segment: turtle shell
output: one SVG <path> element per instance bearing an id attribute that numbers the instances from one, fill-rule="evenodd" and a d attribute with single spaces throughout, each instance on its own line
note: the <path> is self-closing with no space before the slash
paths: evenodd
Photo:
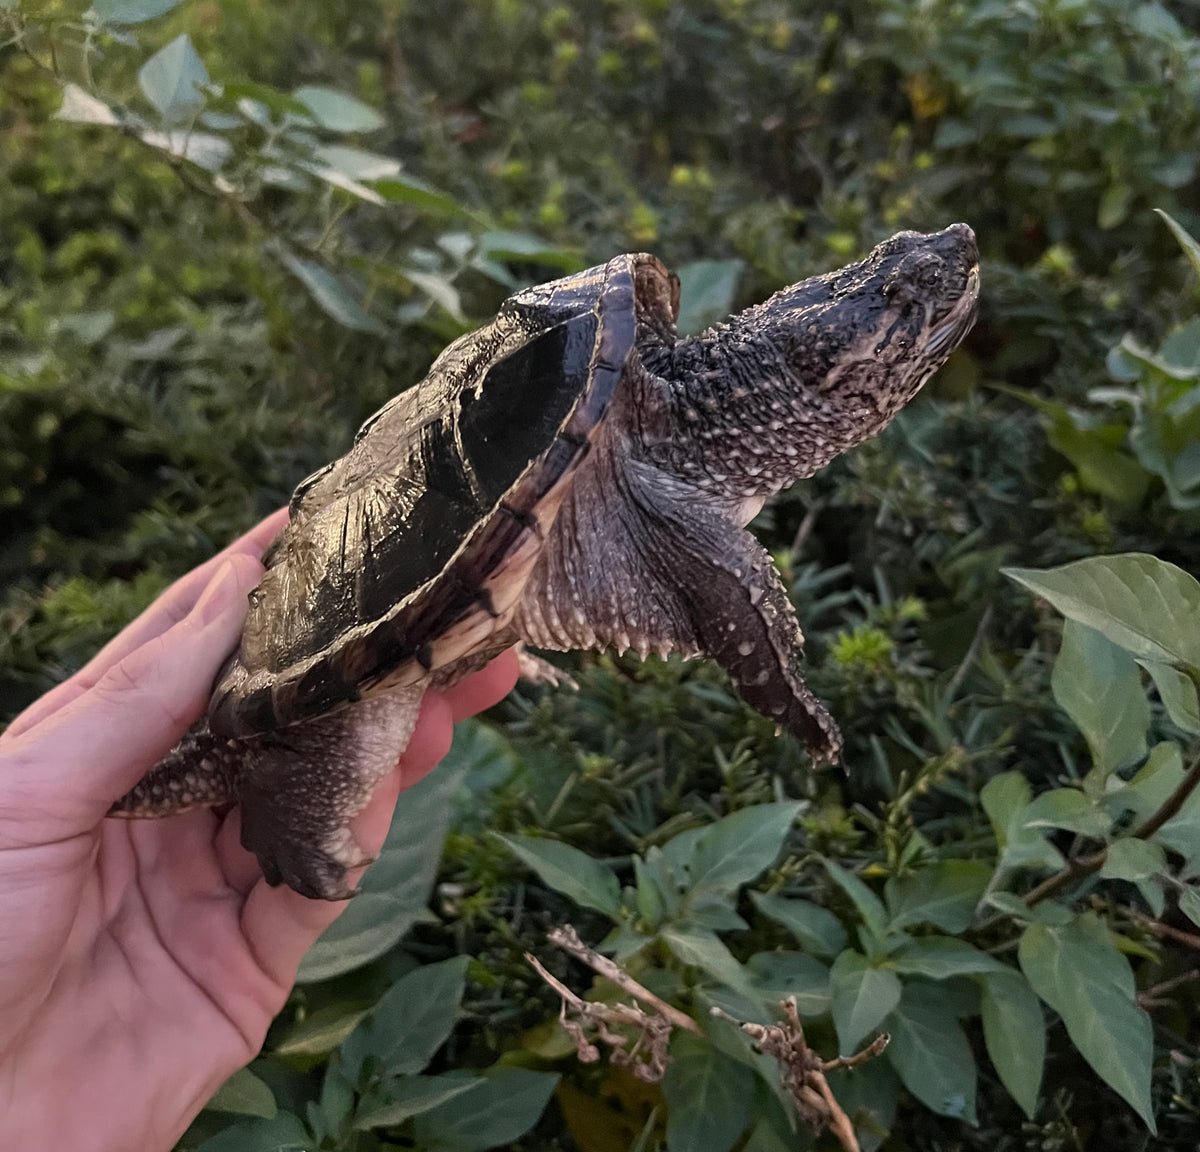
<path id="1" fill-rule="evenodd" d="M 508 300 L 491 323 L 449 345 L 420 384 L 396 397 L 363 424 L 349 453 L 301 483 L 291 500 L 291 520 L 264 559 L 268 571 L 251 597 L 241 644 L 219 677 L 210 704 L 210 726 L 220 735 L 244 737 L 294 724 L 379 692 L 409 684 L 485 646 L 488 638 L 509 622 L 565 494 L 614 395 L 637 334 L 639 296 L 654 303 L 642 314 L 677 308 L 678 285 L 654 256 L 622 255 L 599 267 L 520 292 Z"/>

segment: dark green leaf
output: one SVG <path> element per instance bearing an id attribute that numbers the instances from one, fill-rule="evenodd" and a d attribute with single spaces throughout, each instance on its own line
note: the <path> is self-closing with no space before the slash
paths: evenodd
<path id="1" fill-rule="evenodd" d="M 756 892 L 750 892 L 751 899 L 762 914 L 779 923 L 791 933 L 805 950 L 818 956 L 833 957 L 845 948 L 847 940 L 846 932 L 840 921 L 828 910 L 809 901 Z"/>
<path id="2" fill-rule="evenodd" d="M 365 312 L 357 292 L 340 278 L 313 261 L 296 256 L 281 248 L 276 250 L 279 257 L 283 262 L 303 284 L 319 307 L 333 319 L 349 329 L 377 335 L 383 335 L 387 330 L 379 321 Z"/>
<path id="3" fill-rule="evenodd" d="M 728 316 L 732 310 L 739 279 L 744 268 L 744 262 L 739 259 L 727 260 L 701 260 L 682 265 L 677 270 L 681 285 L 680 310 L 677 326 L 680 335 L 697 333 Z"/>
<path id="4" fill-rule="evenodd" d="M 1200 892 L 1193 886 L 1189 886 L 1180 893 L 1178 900 L 1179 910 L 1192 921 L 1194 925 L 1200 926 Z"/>
<path id="5" fill-rule="evenodd" d="M 850 949 L 837 957 L 830 971 L 830 988 L 832 1013 L 838 1036 L 840 1054 L 851 1055 L 866 1037 L 880 1026 L 884 1019 L 898 1005 L 901 994 L 901 983 L 896 973 L 871 966 L 866 957 Z"/>
<path id="6" fill-rule="evenodd" d="M 1116 879 L 1134 882 L 1146 880 L 1163 872 L 1166 866 L 1164 849 L 1156 843 L 1129 837 L 1113 841 L 1108 847 L 1100 874 L 1103 879 Z"/>
<path id="7" fill-rule="evenodd" d="M 335 132 L 364 132 L 379 129 L 386 123 L 383 117 L 376 111 L 350 95 L 324 86 L 305 86 L 295 90 L 291 95 L 304 106 L 320 126 Z"/>
<path id="8" fill-rule="evenodd" d="M 494 832 L 495 837 L 502 842 L 543 880 L 550 887 L 582 906 L 593 908 L 615 918 L 621 910 L 619 879 L 610 868 L 577 849 L 558 841 L 528 836 L 506 836 Z"/>
<path id="9" fill-rule="evenodd" d="M 796 817 L 804 806 L 800 803 L 773 803 L 748 807 L 725 817 L 707 829 L 696 841 L 689 867 L 691 892 L 732 893 L 759 875 L 777 859 Z"/>
<path id="10" fill-rule="evenodd" d="M 751 1118 L 749 1105 L 753 1092 L 754 1077 L 750 1069 L 735 1061 L 700 1038 L 678 1032 L 671 1045 L 672 1059 L 662 1083 L 662 1090 L 668 1106 L 667 1145 L 669 1152 L 728 1152 L 744 1131 Z"/>
<path id="11" fill-rule="evenodd" d="M 1010 968 L 1003 972 L 989 973 L 980 981 L 983 1031 L 989 1056 L 1007 1090 L 1031 1119 L 1035 1110 L 1042 1078 L 1046 1044 L 1045 1022 L 1038 999 L 1021 973 Z"/>
<path id="12" fill-rule="evenodd" d="M 1161 209 L 1155 209 L 1167 225 L 1195 270 L 1196 274 L 1200 277 L 1200 244 L 1191 236 L 1189 232 L 1166 212 Z"/>
<path id="13" fill-rule="evenodd" d="M 911 985 L 904 990 L 903 999 L 883 1024 L 892 1037 L 885 1055 L 908 1090 L 935 1113 L 976 1123 L 975 1104 L 977 1074 L 973 1054 L 966 1036 L 954 1015 L 942 1002 L 936 990 L 923 985 Z"/>
<path id="14" fill-rule="evenodd" d="M 560 1079 L 559 1075 L 503 1066 L 490 1073 L 471 1091 L 417 1116 L 414 1124 L 418 1144 L 429 1152 L 478 1152 L 510 1143 L 522 1136 L 538 1121 Z"/>
<path id="15" fill-rule="evenodd" d="M 663 929 L 660 935 L 675 956 L 684 964 L 697 967 L 737 991 L 753 997 L 755 992 L 746 973 L 721 940 L 709 930 L 672 925 Z"/>
<path id="16" fill-rule="evenodd" d="M 92 8 L 102 23 L 120 25 L 135 25 L 163 15 L 179 6 L 182 0 L 93 0 Z"/>
<path id="17" fill-rule="evenodd" d="M 1021 968 L 1035 992 L 1061 1016 L 1073 1043 L 1095 1071 L 1134 1107 L 1152 1132 L 1156 1131 L 1150 1095 L 1154 1035 L 1150 1018 L 1135 1003 L 1135 984 L 1128 960 L 1117 950 L 1102 922 L 1090 912 L 1062 927 L 1031 924 L 1024 931 L 1018 948 Z"/>
<path id="18" fill-rule="evenodd" d="M 1190 734 L 1200 734 L 1200 705 L 1198 701 L 1196 684 L 1188 675 L 1169 664 L 1144 660 L 1143 665 L 1149 673 L 1154 682 L 1164 706 L 1173 722 L 1184 731 Z"/>
<path id="19" fill-rule="evenodd" d="M 140 70 L 138 76 L 140 86 L 145 96 L 168 123 L 181 123 L 200 109 L 206 99 L 202 89 L 210 83 L 208 73 L 186 34 L 181 34 L 147 60 Z"/>
<path id="20" fill-rule="evenodd" d="M 326 979 L 364 965 L 392 947 L 425 912 L 437 871 L 450 816 L 452 798 L 461 784 L 463 773 L 452 764 L 453 752 L 439 768 L 403 794 L 379 858 L 368 868 L 356 897 L 310 950 L 302 963 L 298 978 L 301 982 Z"/>
<path id="21" fill-rule="evenodd" d="M 1042 793 L 1028 805 L 1020 819 L 1025 828 L 1060 828 L 1094 838 L 1104 837 L 1111 824 L 1111 818 L 1107 812 L 1080 790 L 1072 788 L 1061 788 Z"/>
<path id="22" fill-rule="evenodd" d="M 942 980 L 958 976 L 1007 971 L 1006 966 L 987 953 L 983 952 L 966 942 L 951 937 L 930 936 L 913 939 L 887 961 L 887 967 L 899 973 L 935 980 Z"/>
<path id="23" fill-rule="evenodd" d="M 797 952 L 764 952 L 753 955 L 745 966 L 746 973 L 758 991 L 761 999 L 775 1005 L 790 997 L 794 998 L 800 1015 L 813 1017 L 825 1015 L 830 1009 L 829 970 L 825 965 L 807 955 Z"/>
<path id="24" fill-rule="evenodd" d="M 958 860 L 941 860 L 906 877 L 890 877 L 885 886 L 885 895 L 891 918 L 889 928 L 897 929 L 925 923 L 934 925 L 949 933 L 962 933 L 972 924 L 975 908 L 985 891 L 992 869 L 982 861 Z"/>
<path id="25" fill-rule="evenodd" d="M 426 1112 L 487 1083 L 482 1078 L 455 1076 L 405 1076 L 389 1080 L 367 1092 L 360 1101 L 354 1115 L 353 1127 L 358 1130 L 396 1126 L 421 1113 Z"/>
<path id="26" fill-rule="evenodd" d="M 280 1112 L 270 1119 L 257 1118 L 242 1121 L 213 1135 L 200 1145 L 198 1152 L 312 1152 L 315 1143 L 304 1124 L 297 1116 L 286 1112 Z"/>
<path id="27" fill-rule="evenodd" d="M 331 1052 L 348 1037 L 366 1014 L 367 1009 L 354 1007 L 340 1002 L 327 1005 L 313 1012 L 293 1027 L 271 1051 L 281 1056 L 317 1056 Z"/>
<path id="28" fill-rule="evenodd" d="M 831 877 L 853 902 L 867 927 L 877 934 L 883 934 L 887 918 L 882 901 L 862 880 L 833 861 L 825 860 L 824 864 Z"/>

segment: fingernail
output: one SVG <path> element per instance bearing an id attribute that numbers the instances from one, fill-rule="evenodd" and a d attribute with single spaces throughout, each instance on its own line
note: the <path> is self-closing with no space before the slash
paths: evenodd
<path id="1" fill-rule="evenodd" d="M 232 597 L 237 583 L 235 565 L 227 559 L 219 568 L 194 606 L 191 615 L 201 626 L 205 626 L 220 618 L 231 607 Z"/>

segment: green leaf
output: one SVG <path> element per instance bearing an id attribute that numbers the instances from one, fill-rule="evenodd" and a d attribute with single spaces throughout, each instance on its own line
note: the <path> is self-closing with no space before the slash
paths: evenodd
<path id="1" fill-rule="evenodd" d="M 741 259 L 696 261 L 682 265 L 677 269 L 680 285 L 680 309 L 676 330 L 682 335 L 697 333 L 728 317 L 732 310 L 739 279 L 745 266 Z"/>
<path id="2" fill-rule="evenodd" d="M 103 101 L 93 96 L 77 85 L 71 82 L 63 84 L 61 105 L 52 117 L 60 121 L 106 125 L 119 125 L 120 118 L 115 110 Z"/>
<path id="3" fill-rule="evenodd" d="M 757 953 L 749 959 L 745 967 L 748 976 L 758 991 L 760 1000 L 775 1005 L 791 996 L 795 999 L 798 1012 L 803 1016 L 822 1016 L 830 1011 L 829 970 L 825 965 L 803 953 L 774 951 Z"/>
<path id="4" fill-rule="evenodd" d="M 1146 880 L 1163 872 L 1166 866 L 1165 852 L 1160 844 L 1130 837 L 1126 837 L 1112 842 L 1108 847 L 1100 874 L 1102 879 L 1115 879 L 1135 882 Z"/>
<path id="5" fill-rule="evenodd" d="M 1052 689 L 1055 699 L 1084 734 L 1096 762 L 1109 770 L 1117 770 L 1140 760 L 1146 753 L 1146 732 L 1150 722 L 1150 712 L 1136 662 L 1127 652 L 1093 629 L 1069 619 L 1064 624 L 1062 644 L 1052 672 Z"/>
<path id="6" fill-rule="evenodd" d="M 272 1055 L 289 1056 L 320 1056 L 333 1051 L 351 1034 L 367 1013 L 368 1009 L 355 1007 L 337 1001 L 314 1011 L 293 1027 L 278 1044 L 271 1049 Z"/>
<path id="7" fill-rule="evenodd" d="M 386 200 L 395 203 L 405 203 L 429 212 L 450 216 L 460 216 L 470 214 L 455 199 L 416 178 L 403 173 L 372 182 L 373 189 Z"/>
<path id="8" fill-rule="evenodd" d="M 772 803 L 748 807 L 723 818 L 709 828 L 697 839 L 689 865 L 691 893 L 706 892 L 729 894 L 755 878 L 777 859 L 797 816 L 804 806 L 800 803 Z"/>
<path id="9" fill-rule="evenodd" d="M 228 1112 L 270 1119 L 274 1118 L 278 1111 L 274 1095 L 268 1085 L 246 1067 L 233 1074 L 217 1091 L 205 1106 L 207 1110 Z"/>
<path id="10" fill-rule="evenodd" d="M 216 172 L 224 165 L 233 153 L 233 147 L 226 138 L 209 133 L 174 129 L 169 131 L 143 131 L 139 135 L 145 143 L 179 157 L 186 159 L 207 171 Z"/>
<path id="11" fill-rule="evenodd" d="M 210 83 L 207 70 L 194 48 L 187 34 L 181 34 L 148 59 L 138 73 L 139 84 L 145 96 L 167 123 L 179 123 L 188 119 L 203 105 L 205 98 L 202 89 Z"/>
<path id="12" fill-rule="evenodd" d="M 1140 660 L 1170 662 L 1200 673 L 1200 584 L 1190 575 L 1174 565 L 1143 553 L 1088 558 L 1050 570 L 1003 569 L 1003 573 L 1053 604 L 1064 615 L 1098 631 Z"/>
<path id="13" fill-rule="evenodd" d="M 1154 209 L 1167 225 L 1195 270 L 1196 274 L 1200 277 L 1200 244 L 1191 236 L 1189 232 L 1166 212 L 1161 209 Z"/>
<path id="14" fill-rule="evenodd" d="M 1197 696 L 1197 685 L 1187 674 L 1169 664 L 1151 661 L 1142 661 L 1143 665 L 1153 680 L 1163 704 L 1172 721 L 1184 731 L 1190 734 L 1200 734 L 1200 703 Z"/>
<path id="15" fill-rule="evenodd" d="M 1022 898 L 1011 892 L 995 891 L 984 897 L 984 903 L 1023 922 L 1059 925 L 1069 923 L 1075 915 L 1069 907 L 1054 900 L 1043 900 L 1032 906 L 1027 906 Z"/>
<path id="16" fill-rule="evenodd" d="M 1116 948 L 1102 922 L 1093 913 L 1086 913 L 1064 927 L 1029 924 L 1020 939 L 1019 958 L 1021 968 L 1035 992 L 1061 1016 L 1073 1043 L 1096 1072 L 1136 1110 L 1152 1133 L 1156 1131 L 1150 1092 L 1153 1055 L 1153 1030 L 1149 1016 L 1136 1005 L 1134 978 L 1127 959 Z"/>
<path id="17" fill-rule="evenodd" d="M 582 253 L 579 249 L 563 247 L 527 233 L 505 230 L 492 230 L 484 233 L 479 239 L 480 248 L 488 259 L 495 261 L 542 264 L 561 269 L 565 272 L 577 271 L 585 266 Z"/>
<path id="18" fill-rule="evenodd" d="M 373 1070 L 376 1075 L 398 1076 L 415 1074 L 425 1067 L 453 1030 L 464 989 L 469 956 L 458 956 L 446 961 L 417 968 L 396 981 L 342 1045 L 343 1066 L 352 1081 L 360 1078 L 360 1071 L 368 1057 L 374 1059 Z"/>
<path id="19" fill-rule="evenodd" d="M 742 994 L 755 997 L 756 992 L 741 965 L 718 937 L 711 931 L 679 925 L 671 925 L 660 931 L 660 936 L 678 960 L 687 965 L 697 967 Z"/>
<path id="20" fill-rule="evenodd" d="M 344 281 L 316 262 L 296 256 L 280 247 L 273 250 L 293 274 L 300 280 L 319 307 L 333 319 L 349 329 L 377 335 L 386 334 L 386 327 L 365 312 L 356 292 Z"/>
<path id="21" fill-rule="evenodd" d="M 988 973 L 980 982 L 983 1032 L 989 1056 L 1003 1084 L 1029 1118 L 1033 1118 L 1043 1074 L 1046 1045 L 1045 1023 L 1039 1002 L 1027 981 L 1019 972 L 1007 967 L 1004 972 Z"/>
<path id="22" fill-rule="evenodd" d="M 890 877 L 885 886 L 885 897 L 891 918 L 889 928 L 894 930 L 919 924 L 932 924 L 947 932 L 957 934 L 966 931 L 974 920 L 974 911 L 986 888 L 992 870 L 985 862 L 971 860 L 942 860 L 905 877 Z"/>
<path id="23" fill-rule="evenodd" d="M 975 1109 L 977 1071 L 970 1044 L 957 1019 L 943 1003 L 936 989 L 920 985 L 907 986 L 900 1003 L 883 1024 L 892 1037 L 885 1054 L 908 1090 L 935 1113 L 977 1123 Z"/>
<path id="24" fill-rule="evenodd" d="M 894 972 L 872 967 L 866 957 L 854 950 L 847 950 L 837 957 L 830 971 L 830 989 L 832 1013 L 839 1040 L 839 1052 L 844 1055 L 853 1055 L 862 1040 L 877 1028 L 900 1001 L 902 983 Z"/>
<path id="25" fill-rule="evenodd" d="M 315 1144 L 308 1130 L 300 1119 L 291 1113 L 279 1112 L 272 1119 L 258 1118 L 244 1120 L 213 1135 L 202 1143 L 196 1152 L 311 1152 Z"/>
<path id="26" fill-rule="evenodd" d="M 596 909 L 615 919 L 621 910 L 619 879 L 612 869 L 572 846 L 551 839 L 523 836 L 508 836 L 493 832 L 494 837 L 502 842 L 549 886 L 582 906 Z"/>
<path id="27" fill-rule="evenodd" d="M 824 957 L 834 957 L 845 948 L 847 941 L 846 930 L 835 915 L 817 904 L 804 900 L 757 892 L 750 892 L 751 899 L 761 913 L 786 928 L 807 952 Z"/>
<path id="28" fill-rule="evenodd" d="M 827 1075 L 827 1081 L 836 1098 L 853 1123 L 863 1152 L 875 1152 L 884 1142 L 895 1119 L 902 1087 L 893 1068 L 886 1059 L 874 1059 L 854 1069 L 833 1069 Z"/>
<path id="29" fill-rule="evenodd" d="M 391 948 L 425 912 L 436 875 L 451 813 L 451 801 L 461 783 L 464 771 L 456 765 L 454 747 L 439 768 L 402 795 L 380 855 L 366 872 L 357 895 L 305 956 L 298 977 L 299 982 L 322 980 L 361 967 Z"/>
<path id="30" fill-rule="evenodd" d="M 304 86 L 295 90 L 291 95 L 307 108 L 316 122 L 322 127 L 337 132 L 364 132 L 376 130 L 384 126 L 386 122 L 378 112 L 348 94 L 322 86 Z"/>
<path id="31" fill-rule="evenodd" d="M 1029 804 L 1020 818 L 1022 825 L 1032 828 L 1059 828 L 1094 838 L 1101 838 L 1108 832 L 1112 822 L 1109 814 L 1078 788 L 1061 788 L 1042 793 Z"/>
<path id="32" fill-rule="evenodd" d="M 830 876 L 846 894 L 854 904 L 867 927 L 877 935 L 881 935 L 885 928 L 887 916 L 882 901 L 862 880 L 833 861 L 825 860 L 823 862 Z"/>
<path id="33" fill-rule="evenodd" d="M 353 1129 L 362 1130 L 396 1126 L 415 1116 L 432 1109 L 481 1086 L 485 1081 L 480 1078 L 457 1076 L 406 1076 L 389 1080 L 365 1093 L 354 1112 Z"/>
<path id="34" fill-rule="evenodd" d="M 981 803 L 991 822 L 998 842 L 1002 846 L 1001 868 L 1037 867 L 1060 868 L 1066 863 L 1058 850 L 1048 843 L 1041 829 L 1024 823 L 1023 817 L 1030 800 L 1031 791 L 1028 782 L 1019 773 L 1011 772 L 993 777 L 980 792 Z"/>
<path id="35" fill-rule="evenodd" d="M 671 1043 L 671 1061 L 661 1085 L 668 1107 L 667 1130 L 667 1152 L 728 1152 L 745 1130 L 751 1118 L 749 1105 L 753 1095 L 754 1073 L 700 1038 L 680 1031 Z"/>
<path id="36" fill-rule="evenodd" d="M 1178 904 L 1180 912 L 1186 916 L 1196 925 L 1200 927 L 1200 892 L 1194 887 L 1188 887 L 1179 895 Z"/>
<path id="37" fill-rule="evenodd" d="M 102 23 L 117 25 L 133 25 L 145 22 L 167 13 L 179 6 L 182 0 L 93 0 L 92 9 Z"/>
<path id="38" fill-rule="evenodd" d="M 512 1067 L 502 1067 L 488 1073 L 473 1090 L 417 1116 L 414 1123 L 417 1144 L 428 1152 L 479 1152 L 515 1141 L 536 1124 L 560 1079 L 559 1075 Z"/>
<path id="39" fill-rule="evenodd" d="M 995 958 L 964 941 L 951 937 L 930 936 L 913 939 L 887 961 L 887 967 L 899 973 L 935 980 L 941 980 L 959 976 L 1008 971 L 1007 967 Z"/>

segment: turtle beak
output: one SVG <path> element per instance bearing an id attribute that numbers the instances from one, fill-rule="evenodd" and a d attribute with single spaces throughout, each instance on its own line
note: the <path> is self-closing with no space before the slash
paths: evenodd
<path id="1" fill-rule="evenodd" d="M 933 356 L 947 354 L 967 335 L 977 319 L 980 278 L 978 262 L 969 270 L 964 291 L 949 311 L 932 329 L 926 345 L 926 354 Z"/>

